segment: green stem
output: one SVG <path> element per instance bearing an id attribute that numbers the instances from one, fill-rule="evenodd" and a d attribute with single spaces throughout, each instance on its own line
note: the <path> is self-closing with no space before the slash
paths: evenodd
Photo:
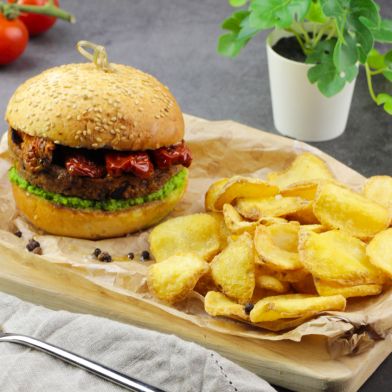
<path id="1" fill-rule="evenodd" d="M 315 48 L 318 43 L 325 33 L 325 32 L 328 27 L 328 26 L 323 25 L 325 26 L 322 26 L 316 35 L 312 42 L 312 48 Z"/>
<path id="2" fill-rule="evenodd" d="M 41 6 L 27 5 L 23 5 L 15 3 L 9 4 L 0 3 L 0 9 L 1 13 L 6 14 L 11 12 L 9 11 L 14 11 L 32 13 L 46 15 L 55 17 L 67 21 L 74 24 L 76 20 L 74 16 L 66 11 L 60 8 L 55 6 L 54 0 L 49 0 L 45 5 Z"/>
<path id="3" fill-rule="evenodd" d="M 305 44 L 302 39 L 300 35 L 295 30 L 291 29 L 287 29 L 285 30 L 293 34 L 296 38 L 305 56 L 306 54 L 307 56 L 307 50 L 305 46 Z"/>
<path id="4" fill-rule="evenodd" d="M 365 63 L 366 77 L 370 95 L 373 100 L 376 104 L 378 104 L 376 95 L 373 88 L 372 82 L 371 71 L 369 66 L 368 63 Z"/>
<path id="5" fill-rule="evenodd" d="M 311 40 L 309 35 L 305 28 L 303 27 L 302 23 L 294 22 L 293 24 L 297 27 L 299 31 L 303 36 L 305 40 L 305 44 L 308 45 L 310 45 Z"/>

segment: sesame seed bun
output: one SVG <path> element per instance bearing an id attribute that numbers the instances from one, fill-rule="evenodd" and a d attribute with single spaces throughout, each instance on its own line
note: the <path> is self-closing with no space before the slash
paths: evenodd
<path id="1" fill-rule="evenodd" d="M 23 216 L 38 228 L 48 233 L 61 236 L 89 239 L 98 239 L 123 236 L 129 233 L 137 231 L 153 225 L 163 219 L 172 210 L 182 197 L 186 189 L 186 182 L 183 187 L 179 187 L 162 200 L 145 203 L 141 205 L 113 212 L 107 212 L 99 210 L 86 210 L 69 208 L 57 205 L 37 196 L 30 194 L 25 190 L 12 183 L 12 189 L 17 208 Z"/>
<path id="2" fill-rule="evenodd" d="M 175 99 L 168 89 L 152 76 L 129 66 L 111 64 L 112 72 L 107 72 L 90 63 L 70 64 L 52 68 L 28 80 L 18 88 L 10 100 L 6 113 L 6 119 L 11 127 L 30 135 L 48 138 L 56 143 L 71 147 L 94 149 L 106 148 L 118 150 L 140 150 L 153 149 L 174 144 L 183 139 L 184 131 L 184 123 L 182 113 Z"/>

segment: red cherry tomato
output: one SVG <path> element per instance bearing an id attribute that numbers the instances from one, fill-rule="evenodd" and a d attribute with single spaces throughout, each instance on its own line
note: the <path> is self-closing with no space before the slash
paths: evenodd
<path id="1" fill-rule="evenodd" d="M 26 26 L 31 36 L 38 35 L 50 29 L 56 22 L 57 18 L 49 16 L 39 14 L 27 13 L 21 13 L 19 17 Z M 46 4 L 48 0 L 8 0 L 8 3 L 17 3 L 23 5 L 34 5 L 41 6 Z M 54 2 L 57 7 L 59 6 L 59 1 L 55 0 Z"/>
<path id="2" fill-rule="evenodd" d="M 25 26 L 18 18 L 10 20 L 0 13 L 0 65 L 8 64 L 17 59 L 24 51 L 27 45 L 29 36 L 27 30 Z"/>

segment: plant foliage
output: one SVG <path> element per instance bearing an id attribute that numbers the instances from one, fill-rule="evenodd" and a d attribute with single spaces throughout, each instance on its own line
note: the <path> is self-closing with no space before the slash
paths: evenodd
<path id="1" fill-rule="evenodd" d="M 252 38 L 262 31 L 275 28 L 284 29 L 296 37 L 306 57 L 306 62 L 313 65 L 308 72 L 308 78 L 310 82 L 316 84 L 322 94 L 328 97 L 335 95 L 343 89 L 345 84 L 354 80 L 358 72 L 358 63 L 365 66 L 368 84 L 371 97 L 378 105 L 382 105 L 388 113 L 392 115 L 392 96 L 386 93 L 375 94 L 372 83 L 372 76 L 377 75 L 383 75 L 388 81 L 392 82 L 392 51 L 382 54 L 374 48 L 377 42 L 387 44 L 392 44 L 392 20 L 382 18 L 380 14 L 380 6 L 373 0 L 229 0 L 230 5 L 236 8 L 245 7 L 237 10 L 223 22 L 222 29 L 226 31 L 218 40 L 218 53 L 230 57 L 236 57 Z M 310 22 L 314 28 L 313 32 L 309 32 L 307 28 Z"/>

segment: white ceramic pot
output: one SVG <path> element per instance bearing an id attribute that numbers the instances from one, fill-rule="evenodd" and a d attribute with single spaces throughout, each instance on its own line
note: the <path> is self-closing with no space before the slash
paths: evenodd
<path id="1" fill-rule="evenodd" d="M 311 65 L 293 61 L 279 55 L 272 48 L 281 38 L 291 36 L 287 31 L 275 30 L 267 38 L 267 53 L 270 85 L 274 122 L 276 129 L 283 134 L 304 141 L 323 141 L 335 138 L 342 134 L 346 126 L 355 84 L 355 80 L 349 84 L 338 94 L 330 98 L 323 96 L 319 91 L 316 85 L 311 84 L 307 77 L 307 72 Z"/>

